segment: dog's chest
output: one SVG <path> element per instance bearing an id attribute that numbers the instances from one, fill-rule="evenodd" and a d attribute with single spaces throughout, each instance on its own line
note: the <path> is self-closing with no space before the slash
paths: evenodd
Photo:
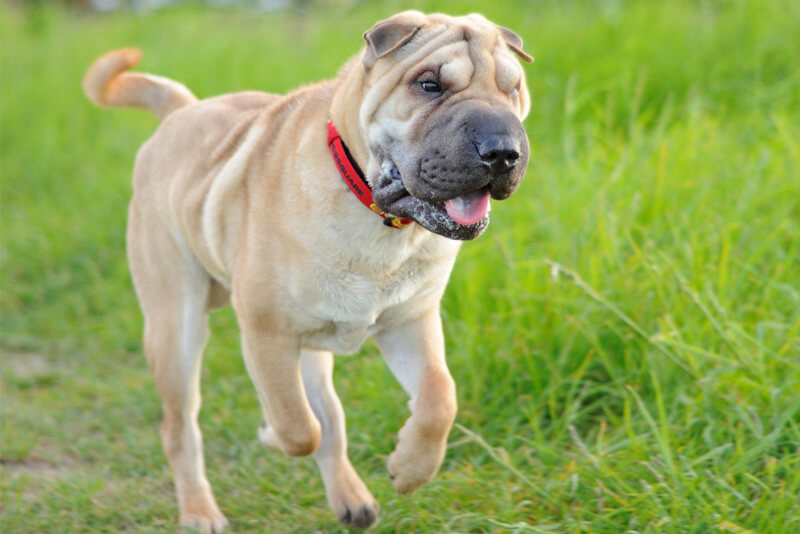
<path id="1" fill-rule="evenodd" d="M 432 259 L 424 255 L 412 256 L 396 263 L 370 262 L 362 258 L 351 258 L 346 262 L 319 263 L 309 266 L 304 284 L 293 287 L 292 300 L 299 304 L 297 322 L 301 327 L 302 344 L 306 348 L 345 354 L 356 352 L 368 337 L 396 322 L 412 317 L 439 299 L 445 287 L 455 254 L 450 257 Z"/>

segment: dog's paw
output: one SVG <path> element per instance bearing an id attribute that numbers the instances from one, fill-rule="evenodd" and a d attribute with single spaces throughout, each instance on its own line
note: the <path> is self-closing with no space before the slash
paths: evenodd
<path id="1" fill-rule="evenodd" d="M 185 527 L 204 534 L 217 534 L 223 532 L 228 525 L 228 520 L 221 514 L 213 514 L 209 516 L 203 516 L 192 514 L 188 514 L 181 517 L 180 523 L 182 527 Z"/>
<path id="2" fill-rule="evenodd" d="M 433 479 L 441 463 L 438 458 L 413 458 L 405 457 L 397 451 L 388 457 L 387 466 L 391 480 L 397 492 L 404 495 L 409 494 L 428 482 Z"/>
<path id="3" fill-rule="evenodd" d="M 205 534 L 214 534 L 222 532 L 229 523 L 221 512 L 211 492 L 209 485 L 205 483 L 192 486 L 179 486 L 178 497 L 180 512 L 180 525 Z"/>
<path id="4" fill-rule="evenodd" d="M 402 436 L 401 432 L 401 439 L 393 453 L 388 457 L 387 464 L 389 475 L 396 490 L 401 494 L 409 494 L 428 482 L 435 476 L 444 458 L 446 444 L 432 444 Z"/>
<path id="5" fill-rule="evenodd" d="M 379 510 L 378 504 L 363 482 L 351 467 L 340 471 L 339 475 L 326 488 L 327 497 L 329 504 L 341 523 L 349 527 L 360 528 L 366 528 L 374 524 L 378 518 Z"/>
<path id="6" fill-rule="evenodd" d="M 373 525 L 378 518 L 379 508 L 376 502 L 369 504 L 362 504 L 352 507 L 346 506 L 342 513 L 337 514 L 339 521 L 344 525 L 354 528 L 365 529 Z"/>

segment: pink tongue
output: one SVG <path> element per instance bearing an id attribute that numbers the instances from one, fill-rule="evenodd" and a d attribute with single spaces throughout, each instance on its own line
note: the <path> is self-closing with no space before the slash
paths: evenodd
<path id="1" fill-rule="evenodd" d="M 445 201 L 445 208 L 449 216 L 456 222 L 462 225 L 470 225 L 475 223 L 482 219 L 486 214 L 489 208 L 489 199 L 490 195 L 487 190 L 480 190 Z"/>

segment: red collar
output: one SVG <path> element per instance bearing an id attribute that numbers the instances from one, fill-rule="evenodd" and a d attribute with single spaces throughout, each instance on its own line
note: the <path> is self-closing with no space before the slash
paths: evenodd
<path id="1" fill-rule="evenodd" d="M 415 221 L 404 218 L 398 218 L 386 213 L 375 204 L 371 189 L 358 165 L 354 160 L 340 136 L 331 119 L 329 119 L 327 124 L 328 142 L 329 148 L 337 168 L 344 181 L 359 200 L 372 211 L 382 217 L 385 225 L 399 229 L 409 225 Z"/>

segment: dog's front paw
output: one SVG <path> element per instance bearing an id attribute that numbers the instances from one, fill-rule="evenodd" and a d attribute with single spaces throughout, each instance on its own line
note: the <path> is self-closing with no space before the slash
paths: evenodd
<path id="1" fill-rule="evenodd" d="M 223 532 L 228 525 L 228 520 L 221 514 L 208 516 L 190 515 L 183 516 L 180 521 L 181 526 L 186 527 L 205 534 L 217 534 Z"/>
<path id="2" fill-rule="evenodd" d="M 435 476 L 444 459 L 446 447 L 446 439 L 440 442 L 433 442 L 423 439 L 421 435 L 415 433 L 413 427 L 406 426 L 400 431 L 400 440 L 395 450 L 387 460 L 387 467 L 395 489 L 401 494 L 409 494 L 428 482 Z"/>
<path id="3" fill-rule="evenodd" d="M 330 483 L 330 487 L 326 487 L 329 504 L 341 523 L 349 527 L 366 528 L 374 524 L 378 518 L 379 506 L 367 488 L 355 472 L 351 468 L 343 471 Z"/>
<path id="4" fill-rule="evenodd" d="M 180 488 L 178 492 L 180 511 L 180 525 L 207 534 L 216 534 L 221 532 L 227 527 L 228 523 L 226 519 L 219 509 L 208 485 L 206 484 Z"/>

